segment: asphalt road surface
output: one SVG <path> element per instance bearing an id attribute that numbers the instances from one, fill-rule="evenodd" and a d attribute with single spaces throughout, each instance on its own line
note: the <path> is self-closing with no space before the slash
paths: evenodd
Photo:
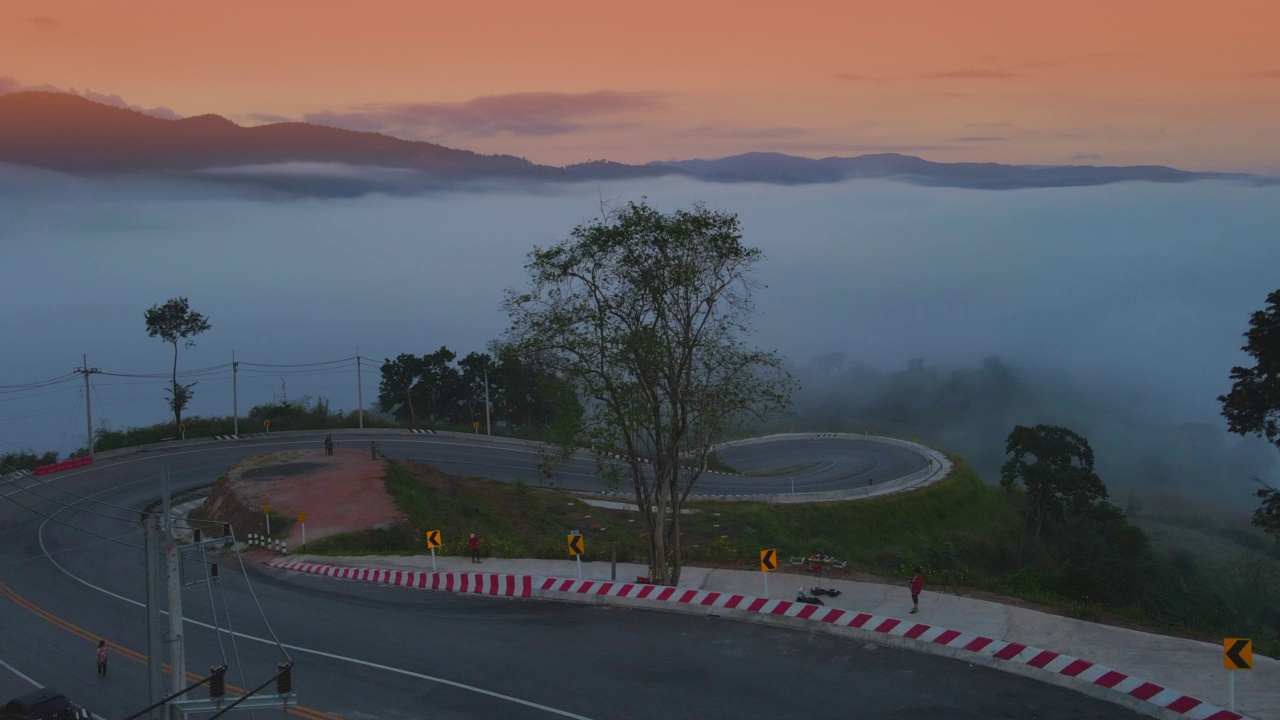
<path id="1" fill-rule="evenodd" d="M 232 685 L 252 687 L 271 675 L 286 651 L 295 662 L 294 685 L 304 707 L 297 713 L 310 718 L 578 718 L 603 719 L 892 717 L 899 718 L 1136 718 L 1127 710 L 1056 687 L 956 661 L 800 631 L 649 611 L 453 595 L 328 580 L 249 567 L 243 575 L 233 555 L 220 557 L 221 581 L 215 585 L 194 585 L 184 590 L 188 669 L 201 673 L 226 661 Z M 320 437 L 206 446 L 104 461 L 84 472 L 70 471 L 0 488 L 0 586 L 0 682 L 0 701 L 30 688 L 13 670 L 58 689 L 105 718 L 123 718 L 146 705 L 144 586 L 139 511 L 160 497 L 162 467 L 167 464 L 175 493 L 208 485 L 235 460 L 269 450 L 319 446 Z M 516 443 L 391 435 L 379 438 L 386 455 L 426 460 L 452 472 L 507 479 L 536 477 L 537 453 Z M 843 450 L 784 446 L 771 461 L 757 445 L 740 458 L 778 469 L 837 461 L 809 478 L 816 482 L 865 482 L 865 469 L 878 463 L 854 447 Z M 99 637 L 126 648 L 113 653 L 107 679 L 96 678 L 93 651 Z M 581 459 L 565 470 L 564 486 L 597 484 L 590 461 Z M 781 488 L 777 477 L 706 476 Z M 193 557 L 184 566 L 188 583 L 203 577 L 204 565 Z"/>

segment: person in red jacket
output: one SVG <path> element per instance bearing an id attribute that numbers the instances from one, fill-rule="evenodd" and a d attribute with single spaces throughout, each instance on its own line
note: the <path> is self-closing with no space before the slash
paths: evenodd
<path id="1" fill-rule="evenodd" d="M 910 613 L 917 613 L 919 610 L 918 604 L 923 585 L 923 580 L 922 569 L 918 566 L 913 569 L 914 575 L 911 579 L 909 584 L 913 605 Z"/>
<path id="2" fill-rule="evenodd" d="M 106 677 L 107 673 L 107 667 L 108 651 L 105 640 L 100 640 L 95 655 L 97 667 L 97 674 L 102 677 Z"/>
<path id="3" fill-rule="evenodd" d="M 478 546 L 480 539 L 475 533 L 471 533 L 469 539 L 469 543 L 471 551 L 473 563 L 481 563 Z"/>

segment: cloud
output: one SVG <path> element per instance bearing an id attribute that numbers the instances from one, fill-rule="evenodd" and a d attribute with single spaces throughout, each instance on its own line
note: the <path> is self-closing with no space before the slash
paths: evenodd
<path id="1" fill-rule="evenodd" d="M 30 22 L 38 28 L 49 30 L 58 28 L 62 26 L 61 21 L 56 18 L 49 16 L 37 16 L 30 18 Z"/>
<path id="2" fill-rule="evenodd" d="M 1080 160 L 1099 161 L 1103 159 L 1103 155 L 1092 153 L 1078 153 L 1072 156 L 1072 160 Z"/>
<path id="3" fill-rule="evenodd" d="M 1249 73 L 1250 78 L 1251 77 L 1270 79 L 1280 79 L 1280 69 L 1273 69 L 1271 70 L 1261 70 Z"/>
<path id="4" fill-rule="evenodd" d="M 682 134 L 690 136 L 727 138 L 764 139 L 776 139 L 804 135 L 807 131 L 800 128 L 791 127 L 738 128 L 705 125 L 686 129 Z"/>
<path id="5" fill-rule="evenodd" d="M 79 91 L 74 88 L 63 89 L 48 84 L 35 86 L 23 84 L 12 76 L 0 75 L 0 96 L 13 92 L 34 91 L 64 93 L 82 97 L 93 102 L 136 111 L 162 119 L 176 120 L 182 117 L 167 107 L 146 108 L 128 103 L 118 94 L 109 95 L 95 92 L 91 90 Z"/>
<path id="6" fill-rule="evenodd" d="M 856 82 L 869 82 L 880 81 L 888 79 L 888 76 L 874 76 L 852 73 L 837 73 L 834 77 L 842 80 Z"/>
<path id="7" fill-rule="evenodd" d="M 582 93 L 532 92 L 479 97 L 460 103 L 394 103 L 368 104 L 340 112 L 328 111 L 307 113 L 302 117 L 308 122 L 353 130 L 420 138 L 455 134 L 476 137 L 488 137 L 501 134 L 536 137 L 566 134 L 588 129 L 627 126 L 599 124 L 600 118 L 652 111 L 662 107 L 665 96 L 659 93 L 604 90 Z"/>
<path id="8" fill-rule="evenodd" d="M 954 139 L 955 141 L 964 142 L 988 142 L 1007 141 L 1009 138 L 996 136 L 963 136 Z"/>
<path id="9" fill-rule="evenodd" d="M 99 103 L 132 110 L 163 119 L 176 120 L 182 117 L 167 107 L 145 108 L 127 103 L 120 95 L 116 94 L 107 95 L 88 90 L 78 93 L 72 88 L 70 94 L 78 94 L 86 99 Z"/>
<path id="10" fill-rule="evenodd" d="M 1056 59 L 1027 61 L 1019 64 L 1015 67 L 1026 68 L 1037 68 L 1054 67 L 1066 65 L 1108 63 L 1135 58 L 1135 55 L 1124 53 L 1093 53 L 1073 55 Z"/>
<path id="11" fill-rule="evenodd" d="M 266 113 L 250 113 L 245 115 L 241 115 L 240 118 L 247 121 L 255 123 L 262 123 L 266 124 L 271 123 L 298 122 L 295 118 L 291 118 L 281 115 Z"/>
<path id="12" fill-rule="evenodd" d="M 1006 79 L 1020 76 L 1016 73 L 1000 70 L 978 69 L 962 69 L 931 74 L 923 76 L 926 79 Z"/>

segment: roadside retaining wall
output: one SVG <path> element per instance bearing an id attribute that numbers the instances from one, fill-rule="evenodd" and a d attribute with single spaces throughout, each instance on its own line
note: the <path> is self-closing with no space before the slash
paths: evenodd
<path id="1" fill-rule="evenodd" d="M 544 599 L 679 612 L 809 630 L 953 658 L 1065 687 L 1154 717 L 1193 720 L 1248 720 L 1245 716 L 1208 704 L 1198 699 L 1087 660 L 1013 642 L 1007 642 L 920 623 L 809 604 L 710 591 L 610 581 L 586 581 L 562 578 L 478 573 L 440 573 L 329 565 L 276 559 L 267 564 L 278 569 L 388 585 L 500 597 Z"/>

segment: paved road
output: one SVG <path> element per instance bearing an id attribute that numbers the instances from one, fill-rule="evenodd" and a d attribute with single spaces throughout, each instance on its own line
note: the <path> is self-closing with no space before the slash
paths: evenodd
<path id="1" fill-rule="evenodd" d="M 651 612 L 449 595 L 282 575 L 250 568 L 247 574 L 272 626 L 266 628 L 244 578 L 223 558 L 223 579 L 210 602 L 208 585 L 187 588 L 188 668 L 199 671 L 222 662 L 224 651 L 232 668 L 231 683 L 252 685 L 271 674 L 282 653 L 269 639 L 273 629 L 297 662 L 295 685 L 311 718 L 516 718 L 840 717 L 1129 718 L 1133 713 L 1061 689 L 958 662 L 795 631 Z M 101 463 L 90 472 L 53 476 L 53 484 L 12 496 L 33 509 L 0 506 L 0 659 L 40 682 L 59 687 L 107 718 L 122 717 L 139 708 L 146 693 L 144 666 L 117 651 L 107 680 L 94 677 L 93 640 L 99 637 L 145 652 L 142 563 L 136 513 L 160 493 L 160 465 L 168 462 L 175 492 L 207 485 L 236 458 L 266 450 L 318 445 L 292 439 L 211 447 Z M 512 448 L 490 450 L 480 441 L 403 441 L 402 437 L 380 439 L 387 454 L 429 459 L 453 471 L 510 477 L 532 472 L 533 457 Z M 59 504 L 78 500 L 54 487 L 119 506 L 78 503 L 97 514 Z M 25 689 L 9 671 L 0 666 L 0 691 Z M 233 648 L 227 635 L 199 625 L 226 627 L 228 616 L 241 637 Z M 588 484 L 590 465 L 570 470 Z M 188 581 L 199 577 L 201 565 L 188 563 Z M 118 540 L 106 543 L 88 532 Z"/>

